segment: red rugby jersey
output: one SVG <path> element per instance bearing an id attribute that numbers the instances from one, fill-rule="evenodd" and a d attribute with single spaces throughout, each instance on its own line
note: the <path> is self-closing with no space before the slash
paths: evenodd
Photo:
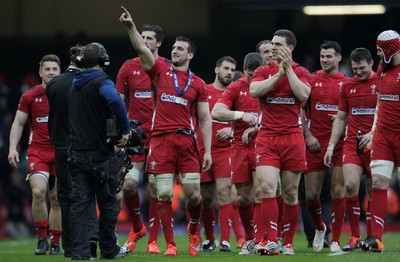
<path id="1" fill-rule="evenodd" d="M 44 87 L 40 84 L 35 86 L 27 91 L 23 93 L 19 101 L 18 110 L 25 113 L 29 115 L 30 129 L 30 135 L 29 140 L 30 148 L 35 148 L 42 149 L 44 148 L 49 149 L 54 148 L 50 143 L 48 128 L 48 121 L 49 107 L 47 98 Z"/>
<path id="2" fill-rule="evenodd" d="M 212 143 L 211 147 L 212 151 L 215 149 L 221 148 L 225 148 L 230 147 L 231 143 L 230 144 L 230 139 L 227 139 L 223 141 L 219 141 L 217 137 L 217 131 L 224 128 L 231 127 L 231 123 L 227 122 L 221 122 L 214 120 L 212 120 Z M 216 89 L 213 84 L 209 84 L 208 86 L 207 84 L 208 96 L 208 100 L 210 111 L 211 112 L 216 103 L 221 96 L 224 91 Z M 200 129 L 198 132 L 198 143 L 200 151 L 200 152 L 204 152 L 205 151 L 202 137 L 200 134 Z"/>
<path id="3" fill-rule="evenodd" d="M 391 133 L 400 134 L 400 65 L 391 68 L 384 72 L 379 74 L 379 77 L 377 90 L 379 94 L 380 101 L 379 102 L 378 118 L 377 120 L 376 129 Z"/>
<path id="4" fill-rule="evenodd" d="M 294 95 L 289 84 L 287 76 L 283 76 L 275 85 L 269 93 L 260 98 L 260 102 L 262 110 L 261 126 L 260 133 L 271 136 L 293 133 L 301 133 L 302 131 L 301 126 L 302 124 L 300 116 L 300 102 Z M 259 67 L 255 70 L 252 80 L 252 82 L 262 81 L 269 78 L 278 73 L 279 68 L 273 60 L 267 65 Z M 294 62 L 292 64 L 293 70 L 300 80 L 310 86 L 310 74 L 307 69 Z"/>
<path id="5" fill-rule="evenodd" d="M 192 80 L 185 94 L 179 96 L 179 93 L 183 91 L 189 80 L 189 71 L 183 71 L 175 70 L 179 86 L 178 95 L 175 89 L 174 78 L 172 67 L 164 67 L 166 66 L 157 60 L 153 67 L 147 72 L 156 87 L 156 101 L 153 118 L 152 127 L 152 136 L 168 133 L 172 133 L 181 128 L 195 130 L 195 123 L 197 116 L 197 102 L 208 102 L 208 94 L 205 82 L 193 73 L 192 73 Z"/>
<path id="6" fill-rule="evenodd" d="M 129 102 L 128 109 L 128 115 L 130 119 L 140 120 L 142 123 L 141 129 L 148 135 L 150 131 L 154 104 L 153 94 L 151 84 L 151 80 L 143 69 L 141 62 L 139 58 L 135 58 L 125 62 L 121 67 L 117 76 L 116 87 L 118 92 L 125 95 L 125 85 L 128 89 L 128 98 Z M 172 64 L 164 57 L 159 57 L 158 60 L 167 67 Z"/>
<path id="7" fill-rule="evenodd" d="M 375 73 L 366 81 L 359 81 L 357 77 L 355 76 L 344 83 L 340 91 L 339 108 L 340 111 L 344 111 L 348 113 L 348 120 L 347 133 L 345 139 L 346 143 L 356 144 L 356 136 L 359 129 L 364 134 L 370 132 L 372 127 L 376 107 L 377 97 L 377 74 Z"/>
<path id="8" fill-rule="evenodd" d="M 260 107 L 259 99 L 251 97 L 249 90 L 249 84 L 244 76 L 237 81 L 230 84 L 222 95 L 222 97 L 217 101 L 226 105 L 230 109 L 236 111 L 241 111 L 254 114 L 257 117 L 259 117 Z M 232 123 L 234 133 L 232 146 L 237 147 L 243 147 L 242 136 L 244 132 L 250 126 L 241 120 L 237 120 Z M 255 134 L 249 143 L 249 145 L 254 144 L 256 136 Z"/>
<path id="9" fill-rule="evenodd" d="M 334 75 L 325 74 L 322 70 L 318 70 L 315 74 L 311 76 L 311 92 L 306 110 L 308 111 L 308 126 L 312 135 L 318 138 L 324 138 L 328 139 L 330 138 L 333 121 L 331 115 L 337 114 L 340 94 L 340 88 L 344 82 L 349 79 L 342 73 L 340 72 Z"/>

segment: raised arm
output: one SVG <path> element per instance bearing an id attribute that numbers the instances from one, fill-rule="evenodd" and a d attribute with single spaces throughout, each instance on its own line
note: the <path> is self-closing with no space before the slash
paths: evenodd
<path id="1" fill-rule="evenodd" d="M 143 69 L 146 71 L 150 70 L 153 66 L 155 64 L 155 60 L 153 55 L 149 48 L 148 49 L 144 42 L 142 37 L 138 31 L 129 12 L 122 5 L 123 12 L 119 18 L 120 22 L 124 24 L 127 28 L 130 40 L 135 50 L 138 54 L 140 58 L 142 65 Z"/>
<path id="2" fill-rule="evenodd" d="M 279 49 L 278 55 L 280 60 L 286 76 L 287 76 L 291 89 L 293 93 L 298 100 L 302 102 L 307 101 L 311 91 L 311 89 L 308 85 L 301 81 L 297 75 L 295 73 L 292 67 L 292 54 L 289 48 L 284 47 L 280 51 Z"/>
<path id="3" fill-rule="evenodd" d="M 308 98 L 310 94 L 311 90 L 309 86 L 300 80 L 293 70 L 293 69 L 290 65 L 285 71 L 292 91 L 295 96 L 298 100 L 302 102 L 307 101 Z"/>
<path id="4" fill-rule="evenodd" d="M 251 96 L 256 98 L 261 97 L 270 92 L 275 85 L 278 81 L 284 74 L 283 70 L 278 70 L 280 71 L 276 74 L 267 79 L 260 81 L 252 82 L 251 81 L 249 90 Z"/>

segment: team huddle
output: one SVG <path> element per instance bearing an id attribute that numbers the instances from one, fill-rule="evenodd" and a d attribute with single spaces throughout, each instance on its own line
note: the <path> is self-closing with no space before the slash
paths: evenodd
<path id="1" fill-rule="evenodd" d="M 118 73 L 115 85 L 103 71 L 110 62 L 105 47 L 98 43 L 71 48 L 71 65 L 60 77 L 60 60 L 54 55 L 43 56 L 39 71 L 43 83 L 23 94 L 11 131 L 9 161 L 15 168 L 19 161 L 17 147 L 26 121 L 31 120 L 31 142 L 28 152 L 28 179 L 33 193 L 32 211 L 38 235 L 37 255 L 45 255 L 48 249 L 47 228 L 50 232 L 50 254 L 61 254 L 60 235 L 65 257 L 86 260 L 96 257 L 99 243 L 101 258 L 121 258 L 134 250 L 138 241 L 148 234 L 147 254 L 161 254 L 157 241 L 160 226 L 166 242 L 165 256 L 178 256 L 178 248 L 174 240 L 172 199 L 174 183 L 180 183 L 186 201 L 188 252 L 192 256 L 212 251 L 219 245 L 220 252 L 231 252 L 230 235 L 231 227 L 243 227 L 245 233 L 235 235 L 240 248 L 239 255 L 295 255 L 294 237 L 297 230 L 299 207 L 298 199 L 300 178 L 304 173 L 306 205 L 316 228 L 312 246 L 315 252 L 321 252 L 329 224 L 323 222 L 320 196 L 325 175 L 331 175 L 332 214 L 330 252 L 336 253 L 358 249 L 371 252 L 384 252 L 382 236 L 387 209 L 387 192 L 392 174 L 400 173 L 400 35 L 394 30 L 383 31 L 376 39 L 377 52 L 380 62 L 377 73 L 373 71 L 373 61 L 370 51 L 361 47 L 354 49 L 349 56 L 354 78 L 348 78 L 338 70 L 343 51 L 336 41 L 323 41 L 319 51 L 321 69 L 312 74 L 291 58 L 297 43 L 296 37 L 289 29 L 276 30 L 271 40 L 260 41 L 255 52 L 248 53 L 243 59 L 243 70 L 237 70 L 237 61 L 230 56 L 223 56 L 216 62 L 214 83 L 207 84 L 190 70 L 189 64 L 196 52 L 195 44 L 187 37 L 177 36 L 169 60 L 157 54 L 165 36 L 160 26 L 146 24 L 140 34 L 129 12 L 122 6 L 123 12 L 118 20 L 127 27 L 130 40 L 139 57 L 125 62 Z M 115 147 L 106 142 L 106 119 L 112 114 L 121 130 L 121 136 L 115 143 L 116 148 L 125 146 L 129 137 L 129 119 L 141 120 L 146 152 L 132 156 L 133 166 L 126 175 L 121 194 L 115 193 Z M 125 245 L 120 248 L 115 237 L 117 213 L 123 202 L 126 206 L 132 220 L 132 227 Z M 148 228 L 142 223 L 138 190 L 139 178 L 144 171 L 148 174 L 150 199 Z M 366 236 L 362 237 L 360 231 L 360 207 L 358 192 L 364 174 L 368 203 L 366 213 Z M 339 242 L 345 213 L 350 224 L 351 236 L 346 244 Z M 214 228 L 216 218 L 214 198 L 219 206 L 218 216 L 220 239 L 215 239 Z M 51 207 L 48 215 L 44 198 L 48 186 L 50 190 Z M 201 243 L 200 224 L 204 226 L 205 240 Z M 96 218 L 96 200 L 101 216 Z"/>

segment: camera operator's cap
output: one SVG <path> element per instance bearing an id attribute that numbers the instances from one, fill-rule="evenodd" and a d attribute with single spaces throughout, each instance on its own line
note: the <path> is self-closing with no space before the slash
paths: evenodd
<path id="1" fill-rule="evenodd" d="M 376 41 L 377 49 L 379 49 L 383 54 L 383 58 L 385 63 L 390 63 L 392 57 L 400 51 L 400 37 L 399 33 L 393 30 L 386 30 L 379 34 L 377 39 Z"/>

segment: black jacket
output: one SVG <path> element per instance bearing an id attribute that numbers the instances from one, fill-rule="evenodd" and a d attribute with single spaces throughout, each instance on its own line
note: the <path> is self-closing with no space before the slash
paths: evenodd
<path id="1" fill-rule="evenodd" d="M 51 144 L 57 148 L 67 149 L 67 147 L 70 133 L 70 129 L 68 117 L 68 95 L 69 91 L 72 86 L 72 82 L 76 73 L 83 71 L 79 69 L 74 67 L 69 67 L 64 73 L 56 77 L 49 82 L 46 88 L 46 94 L 48 99 L 49 105 L 49 115 L 48 124 L 50 139 Z"/>

